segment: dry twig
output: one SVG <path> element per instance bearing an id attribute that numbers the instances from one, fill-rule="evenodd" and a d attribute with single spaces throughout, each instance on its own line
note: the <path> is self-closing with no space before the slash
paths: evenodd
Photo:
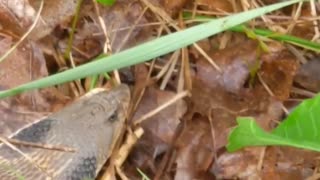
<path id="1" fill-rule="evenodd" d="M 33 23 L 25 34 L 20 38 L 18 42 L 11 47 L 7 52 L 6 50 L 6 53 L 0 57 L 0 62 L 1 62 L 6 58 L 21 44 L 28 36 L 36 26 L 40 18 L 40 15 L 43 9 L 44 1 L 45 0 L 41 0 L 40 6 L 35 19 Z"/>

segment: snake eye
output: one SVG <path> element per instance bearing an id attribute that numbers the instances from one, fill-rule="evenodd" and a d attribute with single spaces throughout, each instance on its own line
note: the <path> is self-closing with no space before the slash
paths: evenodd
<path id="1" fill-rule="evenodd" d="M 118 113 L 116 109 L 108 119 L 109 122 L 113 122 L 117 121 L 118 115 Z"/>

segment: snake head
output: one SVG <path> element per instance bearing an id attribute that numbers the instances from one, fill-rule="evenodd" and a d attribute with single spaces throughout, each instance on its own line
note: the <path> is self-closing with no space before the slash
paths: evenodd
<path id="1" fill-rule="evenodd" d="M 93 169 L 95 170 L 94 174 L 96 175 L 103 165 L 108 159 L 112 151 L 124 128 L 127 111 L 130 100 L 130 91 L 128 86 L 124 85 L 120 85 L 108 92 L 104 89 L 95 89 L 79 99 L 70 106 L 63 109 L 58 115 L 50 117 L 54 119 L 59 119 L 59 124 L 57 125 L 55 135 L 64 134 L 64 138 L 60 137 L 59 139 L 63 139 L 63 144 L 75 148 L 77 152 L 72 159 L 76 159 L 76 161 L 71 163 L 76 164 L 74 168 L 71 168 L 73 172 L 66 173 L 77 177 L 83 173 L 88 175 L 88 172 L 83 172 L 83 170 L 90 170 L 91 174 L 89 177 L 92 177 Z"/>
<path id="2" fill-rule="evenodd" d="M 73 148 L 77 152 L 64 152 L 32 147 L 18 146 L 22 152 L 32 158 L 34 162 L 38 163 L 38 168 L 32 163 L 10 148 L 0 144 L 0 164 L 5 164 L 14 169 L 20 174 L 27 179 L 44 179 L 49 176 L 55 179 L 74 179 L 95 178 L 103 165 L 108 159 L 114 147 L 115 143 L 119 138 L 124 128 L 127 111 L 130 99 L 130 92 L 128 87 L 124 85 L 120 85 L 108 92 L 104 89 L 95 89 L 64 108 L 60 111 L 54 113 L 27 126 L 22 128 L 10 137 L 11 138 L 27 142 L 40 143 L 56 146 Z M 10 179 L 12 176 L 5 171 L 0 166 L 0 179 Z M 45 167 L 42 171 L 40 167 Z"/>

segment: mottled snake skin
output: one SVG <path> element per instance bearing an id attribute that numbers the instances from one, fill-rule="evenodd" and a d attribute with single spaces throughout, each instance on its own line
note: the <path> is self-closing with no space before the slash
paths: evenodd
<path id="1" fill-rule="evenodd" d="M 98 172 L 109 157 L 115 141 L 123 128 L 126 115 L 126 110 L 130 100 L 130 95 L 129 88 L 123 84 L 108 92 L 102 89 L 96 89 L 82 97 L 60 111 L 25 127 L 16 132 L 11 138 L 29 142 L 49 144 L 54 146 L 58 146 L 74 148 L 77 152 L 65 152 L 22 146 L 23 145 L 16 146 L 24 153 L 32 158 L 41 167 L 42 171 L 21 155 L 4 144 L 0 144 L 0 180 L 19 179 L 19 177 L 29 180 L 46 179 L 71 180 L 94 179 Z"/>

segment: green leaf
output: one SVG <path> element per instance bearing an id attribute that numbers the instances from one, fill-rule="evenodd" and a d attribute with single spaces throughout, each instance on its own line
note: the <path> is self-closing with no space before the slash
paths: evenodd
<path id="1" fill-rule="evenodd" d="M 221 32 L 234 26 L 242 23 L 264 14 L 278 9 L 302 1 L 300 0 L 292 0 L 271 5 L 237 14 L 208 22 L 174 33 L 162 37 L 121 52 L 107 57 L 102 58 L 98 61 L 94 61 L 60 73 L 41 79 L 7 90 L 0 92 L 0 98 L 11 96 L 30 90 L 46 87 L 94 75 L 133 65 L 138 64 L 163 55 L 192 44 L 200 40 Z"/>
<path id="2" fill-rule="evenodd" d="M 316 95 L 314 98 L 305 100 L 298 106 L 292 112 L 277 128 L 272 131 L 272 135 L 273 134 L 287 138 L 293 138 L 302 141 L 309 141 L 316 142 L 320 145 L 320 108 L 320 95 Z"/>
<path id="3" fill-rule="evenodd" d="M 112 6 L 115 2 L 115 0 L 97 0 L 97 2 L 103 5 L 108 6 Z"/>
<path id="4" fill-rule="evenodd" d="M 257 146 L 278 145 L 289 146 L 317 151 L 320 151 L 320 143 L 319 139 L 320 135 L 320 95 L 315 97 L 304 101 L 294 109 L 292 113 L 276 128 L 270 133 L 266 132 L 258 126 L 254 119 L 246 117 L 241 117 L 237 118 L 238 126 L 230 133 L 227 147 L 228 151 L 232 152 L 247 146 Z"/>

